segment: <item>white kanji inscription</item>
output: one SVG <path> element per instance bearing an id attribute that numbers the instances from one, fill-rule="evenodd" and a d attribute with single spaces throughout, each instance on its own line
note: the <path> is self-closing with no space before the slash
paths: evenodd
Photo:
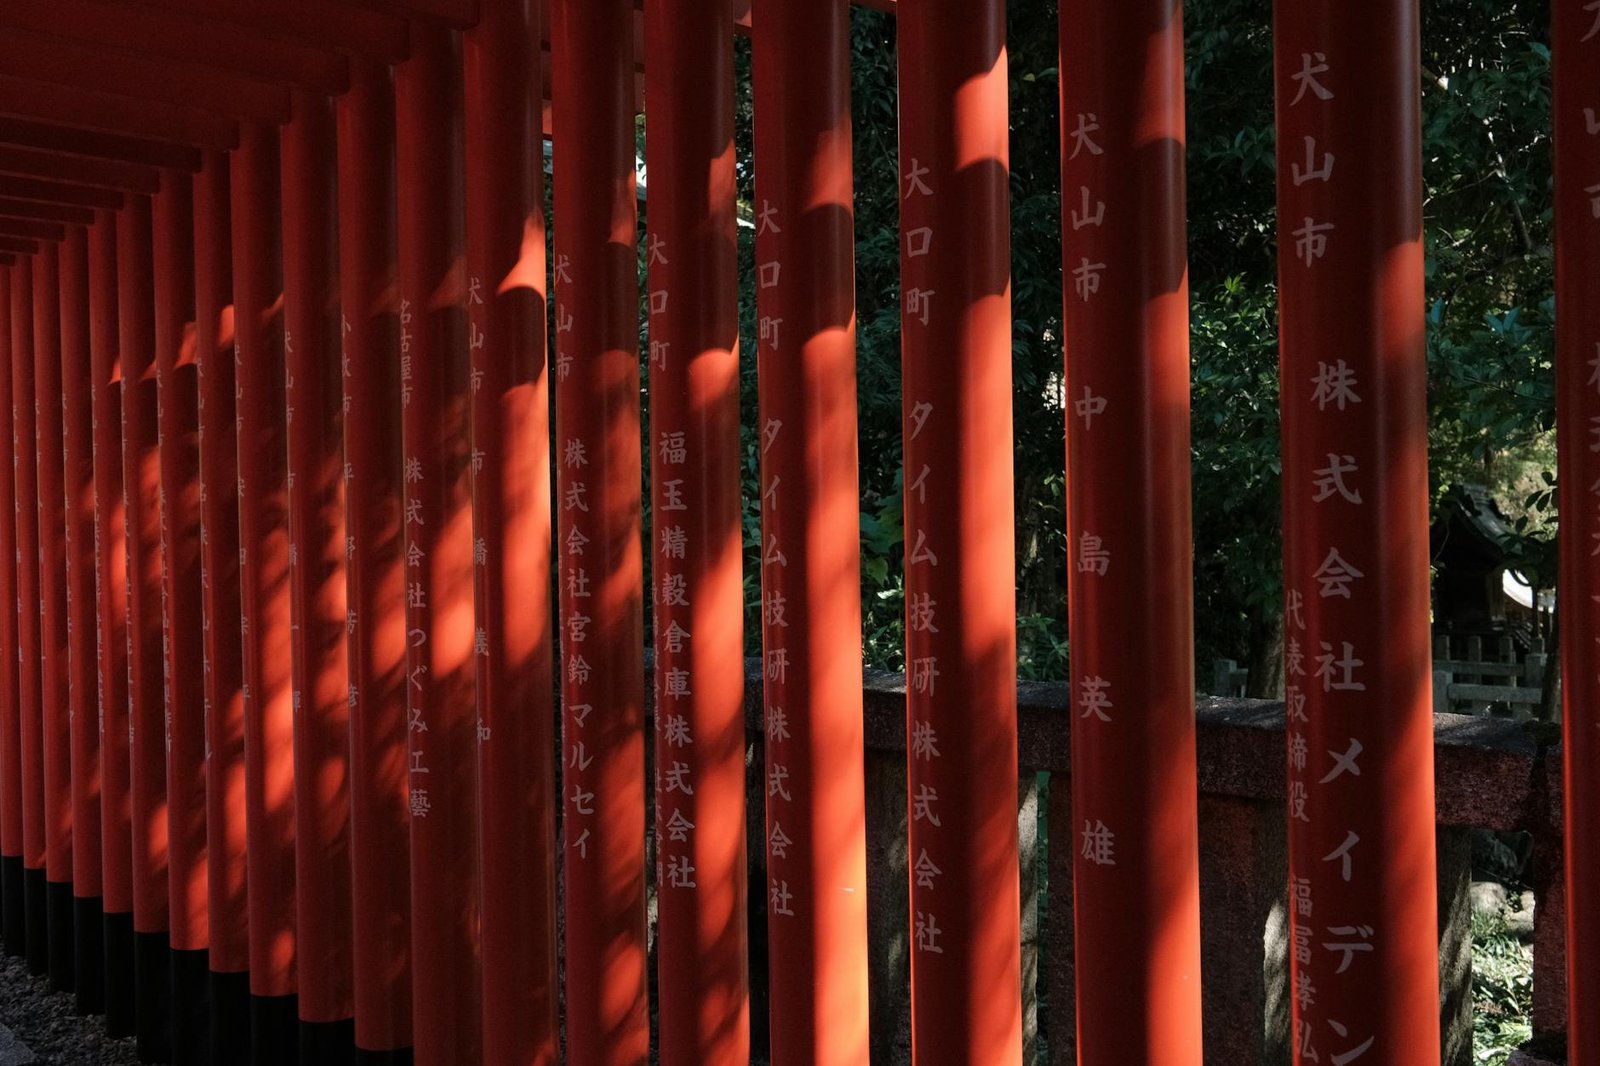
<path id="1" fill-rule="evenodd" d="M 1088 226 L 1102 226 L 1104 221 L 1106 206 L 1104 201 L 1095 201 L 1091 209 L 1091 194 L 1087 186 L 1080 186 L 1081 202 L 1081 209 L 1073 209 L 1071 216 L 1071 224 L 1075 231 Z"/>
<path id="2" fill-rule="evenodd" d="M 1315 138 L 1311 136 L 1305 136 L 1304 141 L 1306 156 L 1304 167 L 1297 163 L 1292 164 L 1291 173 L 1293 183 L 1296 187 L 1311 181 L 1330 182 L 1335 159 L 1331 153 L 1323 153 L 1319 162 Z"/>
<path id="3" fill-rule="evenodd" d="M 1115 835 L 1105 823 L 1097 819 L 1092 822 L 1085 820 L 1082 836 L 1081 854 L 1084 859 L 1093 864 L 1103 866 L 1112 866 L 1116 864 L 1114 855 Z"/>
<path id="4" fill-rule="evenodd" d="M 1342 358 L 1332 365 L 1319 361 L 1317 373 L 1313 379 L 1314 389 L 1312 399 L 1317 405 L 1319 410 L 1325 410 L 1330 403 L 1334 405 L 1341 411 L 1345 410 L 1347 403 L 1360 403 L 1362 398 L 1354 392 L 1357 382 L 1354 372 Z"/>
<path id="5" fill-rule="evenodd" d="M 1080 702 L 1083 708 L 1080 717 L 1087 718 L 1092 716 L 1109 723 L 1112 719 L 1104 711 L 1115 708 L 1108 696 L 1110 682 L 1099 676 L 1083 678 L 1080 682 Z"/>
<path id="6" fill-rule="evenodd" d="M 1365 576 L 1363 572 L 1357 569 L 1342 557 L 1337 549 L 1330 549 L 1328 554 L 1313 576 L 1320 584 L 1319 597 L 1324 598 L 1335 597 L 1352 598 L 1350 587 L 1352 582 Z"/>
<path id="7" fill-rule="evenodd" d="M 1351 489 L 1345 482 L 1345 475 L 1358 472 L 1358 467 L 1353 456 L 1328 453 L 1328 466 L 1314 470 L 1314 486 L 1316 493 L 1313 498 L 1314 502 L 1321 502 L 1337 494 L 1349 502 L 1356 504 L 1363 503 L 1358 489 Z"/>
<path id="8" fill-rule="evenodd" d="M 1302 61 L 1301 70 L 1292 76 L 1292 80 L 1300 87 L 1290 106 L 1298 105 L 1309 90 L 1321 101 L 1334 99 L 1334 94 L 1317 80 L 1317 75 L 1329 72 L 1330 68 L 1326 61 L 1326 55 L 1320 51 L 1313 53 L 1302 53 Z"/>
<path id="9" fill-rule="evenodd" d="M 1103 155 L 1103 149 L 1089 136 L 1100 129 L 1096 115 L 1092 113 L 1081 113 L 1076 116 L 1076 126 L 1070 135 L 1073 140 L 1073 150 L 1068 157 L 1069 161 L 1076 158 L 1085 149 L 1092 155 Z"/>
<path id="10" fill-rule="evenodd" d="M 1330 927 L 1327 931 L 1329 935 L 1345 939 L 1335 942 L 1326 942 L 1322 945 L 1324 949 L 1342 955 L 1335 974 L 1342 974 L 1348 970 L 1356 954 L 1370 953 L 1375 950 L 1375 946 L 1371 941 L 1375 931 L 1369 925 Z"/>
<path id="11" fill-rule="evenodd" d="M 1103 546 L 1102 538 L 1087 532 L 1080 534 L 1077 567 L 1078 573 L 1092 573 L 1102 576 L 1107 575 L 1110 559 L 1110 553 Z"/>
<path id="12" fill-rule="evenodd" d="M 1360 776 L 1361 772 L 1356 760 L 1364 750 L 1359 740 L 1351 738 L 1343 755 L 1330 749 L 1328 753 L 1334 761 L 1334 765 L 1324 777 L 1320 779 L 1319 784 L 1326 784 L 1347 773 L 1353 776 Z"/>
<path id="13" fill-rule="evenodd" d="M 1353 871 L 1352 850 L 1360 840 L 1359 836 L 1353 831 L 1348 831 L 1343 843 L 1327 855 L 1323 857 L 1323 861 L 1328 862 L 1339 860 L 1341 864 L 1341 876 L 1343 881 L 1347 882 L 1351 880 Z"/>
<path id="14" fill-rule="evenodd" d="M 926 849 L 920 849 L 919 856 L 913 868 L 916 884 L 920 888 L 932 889 L 936 878 L 944 872 L 931 860 Z"/>
<path id="15" fill-rule="evenodd" d="M 1303 261 L 1308 267 L 1325 256 L 1327 248 L 1327 233 L 1335 229 L 1335 224 L 1326 222 L 1320 223 L 1306 215 L 1301 227 L 1291 232 L 1295 239 L 1296 256 Z"/>
<path id="16" fill-rule="evenodd" d="M 1323 682 L 1323 691 L 1365 691 L 1365 684 L 1354 680 L 1355 670 L 1365 665 L 1363 660 L 1355 658 L 1352 644 L 1346 640 L 1342 645 L 1342 657 L 1337 656 L 1330 642 L 1319 642 L 1322 653 L 1317 657 L 1318 667 L 1316 674 Z"/>
<path id="17" fill-rule="evenodd" d="M 1103 414 L 1109 404 L 1105 397 L 1095 395 L 1089 387 L 1085 386 L 1082 397 L 1074 402 L 1075 411 L 1078 416 L 1084 420 L 1085 430 L 1091 429 L 1093 417 Z"/>

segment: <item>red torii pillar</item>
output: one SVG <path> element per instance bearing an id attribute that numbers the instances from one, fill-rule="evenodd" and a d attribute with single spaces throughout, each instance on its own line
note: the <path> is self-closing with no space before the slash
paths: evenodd
<path id="1" fill-rule="evenodd" d="M 40 614 L 42 739 L 44 759 L 43 778 L 45 800 L 48 943 L 50 983 L 55 990 L 73 989 L 72 821 L 71 760 L 67 649 L 65 529 L 60 327 L 59 257 L 57 244 L 45 241 L 31 261 L 34 269 L 35 384 L 38 475 L 36 504 L 39 535 L 40 581 L 38 607 Z"/>
<path id="2" fill-rule="evenodd" d="M 34 273 L 31 261 L 24 261 L 12 273 L 12 394 L 16 468 L 15 483 L 17 506 L 15 515 L 18 621 L 18 702 L 21 771 L 24 877 L 25 942 L 28 967 L 32 973 L 44 974 L 48 969 L 46 842 L 43 781 L 43 747 L 40 691 L 41 679 L 38 543 L 37 480 L 37 427 L 35 389 L 35 326 Z"/>
<path id="3" fill-rule="evenodd" d="M 195 297 L 195 337 L 199 449 L 200 551 L 204 656 L 204 697 L 208 750 L 206 765 L 206 829 L 210 1055 L 216 1066 L 240 1066 L 249 1059 L 249 926 L 247 896 L 246 758 L 244 749 L 243 660 L 241 609 L 236 388 L 236 341 L 231 254 L 230 164 L 226 152 L 208 151 L 194 185 Z"/>
<path id="4" fill-rule="evenodd" d="M 644 1066 L 649 1052 L 646 913 L 643 574 L 639 387 L 635 90 L 632 0 L 554 0 L 552 12 L 555 297 L 557 489 L 562 500 L 579 484 L 588 509 L 559 509 L 557 536 L 562 632 L 585 631 L 583 642 L 562 641 L 562 752 L 583 755 L 562 760 L 565 907 L 565 1021 L 571 1066 Z"/>
<path id="5" fill-rule="evenodd" d="M 1292 1009 L 1295 1062 L 1435 1062 L 1439 1053 L 1429 602 L 1418 8 L 1413 0 L 1361 0 L 1355 3 L 1278 3 L 1275 12 L 1284 521 Z"/>
<path id="6" fill-rule="evenodd" d="M 484 1062 L 511 1065 L 557 1062 L 559 1052 L 555 872 L 555 767 L 553 763 L 550 449 L 546 359 L 546 265 L 541 124 L 540 5 L 532 0 L 483 0 L 479 23 L 464 36 L 467 311 L 471 368 L 472 486 L 477 629 L 474 637 L 481 844 Z M 565 632 L 563 639 L 588 643 L 583 628 Z M 580 748 L 567 761 L 580 762 L 589 756 Z"/>
<path id="7" fill-rule="evenodd" d="M 163 1060 L 170 1055 L 170 982 L 168 930 L 168 832 L 166 808 L 166 726 L 162 619 L 160 479 L 156 401 L 152 205 L 148 196 L 133 196 L 117 217 L 117 244 L 123 471 L 128 585 L 130 794 L 132 837 L 136 1035 L 141 1056 Z"/>
<path id="8" fill-rule="evenodd" d="M 15 339 L 21 317 L 13 297 L 20 268 L 16 264 L 0 269 L 0 311 L 6 320 L 0 324 L 0 445 L 5 451 L 0 457 L 0 648 L 6 649 L 0 656 L 0 938 L 7 956 L 22 956 L 25 951 L 26 931 L 22 796 L 22 762 L 18 684 L 18 657 L 9 650 L 18 647 L 18 581 L 15 513 L 19 502 L 16 493 L 17 442 L 13 432 L 12 365 Z"/>
<path id="9" fill-rule="evenodd" d="M 859 512 L 856 411 L 853 193 L 850 108 L 849 3 L 845 0 L 758 0 L 752 11 L 756 178 L 764 684 L 767 905 L 772 1061 L 781 1064 L 864 1064 L 868 1058 L 868 965 L 863 723 L 862 719 Z"/>
<path id="10" fill-rule="evenodd" d="M 749 1059 L 742 621 L 742 577 L 732 8 L 728 0 L 655 0 L 645 8 L 647 157 L 650 177 L 648 220 L 650 451 L 652 496 L 654 601 L 659 1030 L 660 1058 L 664 1066 L 741 1066 Z M 593 584 L 576 571 L 569 576 L 569 595 L 593 594 Z M 800 548 L 773 543 L 772 556 Z M 570 484 L 561 509 L 575 506 Z"/>
<path id="11" fill-rule="evenodd" d="M 205 1061 L 209 1051 L 206 1011 L 208 919 L 206 748 L 204 674 L 194 663 L 203 659 L 202 592 L 199 576 L 200 552 L 197 406 L 193 178 L 186 172 L 165 169 L 153 206 L 155 329 L 159 453 L 166 700 L 166 782 L 169 853 L 168 883 L 171 957 L 173 1053 L 178 1066 Z"/>
<path id="12" fill-rule="evenodd" d="M 395 293 L 395 112 L 389 67 L 352 57 L 350 91 L 337 100 L 340 286 L 343 312 L 344 396 L 350 730 L 350 796 L 353 893 L 355 1044 L 366 1066 L 402 1061 L 412 1041 L 410 846 L 407 798 L 406 621 L 403 608 L 407 571 L 402 550 L 402 509 L 398 299 Z"/>
<path id="13" fill-rule="evenodd" d="M 74 969 L 77 1011 L 87 1014 L 101 1013 L 105 1003 L 101 835 L 100 689 L 96 648 L 96 561 L 92 397 L 93 392 L 88 254 L 89 233 L 82 225 L 72 225 L 60 250 L 61 340 L 61 372 L 64 407 L 64 485 L 71 737 L 72 847 L 75 947 Z"/>
<path id="14" fill-rule="evenodd" d="M 1198 839 L 1193 660 L 1189 445 L 1189 328 L 1184 201 L 1183 34 L 1181 8 L 1174 0 L 1082 0 L 1064 4 L 1061 12 L 1062 147 L 1069 513 L 1073 828 L 1073 875 L 1079 1061 L 1088 1066 L 1141 1063 L 1200 1066 L 1202 1054 Z"/>
<path id="15" fill-rule="evenodd" d="M 1600 303 L 1595 300 L 1595 279 L 1600 276 L 1600 6 L 1590 0 L 1557 0 L 1553 6 L 1555 189 L 1559 486 L 1562 529 L 1559 537 L 1563 722 L 1567 941 L 1568 1053 L 1571 1066 L 1600 1065 L 1600 792 L 1600 650 L 1592 639 L 1599 632 L 1600 548 Z"/>
<path id="16" fill-rule="evenodd" d="M 981 1064 L 1019 1060 L 1022 1047 L 1017 775 L 1008 179 L 1008 102 L 1004 10 L 1001 0 L 943 0 L 908 5 L 899 13 L 903 367 L 911 893 L 912 1042 L 916 1062 Z"/>
<path id="17" fill-rule="evenodd" d="M 335 205 L 335 129 L 332 108 L 325 98 L 298 91 L 293 94 L 293 119 L 282 130 L 283 259 L 288 465 L 289 579 L 291 607 L 295 754 L 296 894 L 300 1052 L 303 1062 L 322 1063 L 349 1057 L 353 1036 L 349 773 L 350 753 L 345 567 L 346 559 L 341 410 L 342 400 Z"/>
<path id="18" fill-rule="evenodd" d="M 247 850 L 252 1060 L 258 1066 L 296 1062 L 298 1049 L 296 993 L 294 712 L 292 698 L 284 379 L 279 212 L 279 139 L 278 130 L 253 123 L 241 126 L 241 143 L 231 157 L 232 252 L 237 346 L 236 387 L 240 569 L 243 653 Z"/>
<path id="19" fill-rule="evenodd" d="M 461 82 L 457 40 L 452 31 L 415 23 L 412 32 L 412 57 L 396 68 L 398 246 L 404 510 L 402 527 L 406 552 L 408 790 L 412 849 L 412 922 L 415 1052 L 417 1066 L 474 1066 L 482 1060 L 480 904 L 476 715 L 474 685 L 473 532 L 471 526 L 467 289 L 462 275 Z"/>
<path id="20" fill-rule="evenodd" d="M 109 209 L 98 209 L 89 236 L 90 332 L 94 450 L 97 625 L 101 759 L 101 855 L 103 886 L 107 1030 L 110 1035 L 123 1038 L 134 1032 L 134 942 L 128 663 L 128 563 L 122 449 L 121 360 L 117 215 Z"/>

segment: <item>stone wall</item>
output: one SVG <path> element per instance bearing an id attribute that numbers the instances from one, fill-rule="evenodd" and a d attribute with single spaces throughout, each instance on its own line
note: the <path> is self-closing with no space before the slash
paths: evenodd
<path id="1" fill-rule="evenodd" d="M 1202 946 L 1207 1066 L 1279 1066 L 1289 1061 L 1285 889 L 1287 882 L 1284 792 L 1286 754 L 1283 707 L 1279 702 L 1202 698 L 1197 707 L 1202 859 Z M 1440 714 L 1435 717 L 1440 911 L 1441 1010 L 1445 1037 L 1444 1066 L 1469 1066 L 1471 1059 L 1470 829 L 1525 830 L 1535 835 L 1534 881 L 1539 900 L 1535 933 L 1536 1035 L 1544 1047 L 1559 1043 L 1565 1027 L 1561 877 L 1560 757 L 1549 728 L 1493 718 Z M 1049 849 L 1048 840 L 1072 840 L 1070 805 L 1070 709 L 1065 685 L 1019 684 L 1018 814 L 1022 852 L 1025 1063 L 1067 1066 L 1075 1061 L 1071 889 L 1072 847 Z M 870 672 L 865 679 L 872 1044 L 874 1063 L 909 1062 L 909 1016 L 904 679 L 898 675 Z M 752 766 L 761 766 L 761 688 L 758 664 L 752 661 L 747 679 L 747 722 Z M 762 848 L 752 846 L 752 882 L 761 883 Z M 752 981 L 763 983 L 765 960 L 752 958 Z"/>

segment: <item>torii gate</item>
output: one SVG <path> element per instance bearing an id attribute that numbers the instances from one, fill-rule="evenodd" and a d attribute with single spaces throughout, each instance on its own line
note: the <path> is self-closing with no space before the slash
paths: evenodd
<path id="1" fill-rule="evenodd" d="M 748 1061 L 747 893 L 766 902 L 774 1063 L 863 1064 L 868 1056 L 848 4 L 845 0 L 9 0 L 0 15 L 0 421 L 10 420 L 14 464 L 0 464 L 0 910 L 6 950 L 21 952 L 152 1061 L 642 1064 L 651 1052 L 646 887 L 654 885 L 660 1060 L 695 1066 Z M 1276 50 L 1295 1062 L 1437 1062 L 1426 555 L 1417 5 L 1412 0 L 1278 6 Z M 1079 1060 L 1087 1065 L 1201 1062 L 1190 569 L 1182 14 L 1175 0 L 1062 0 L 1064 240 Z M 918 1063 L 1011 1063 L 1020 1058 L 1007 104 L 1003 0 L 874 0 L 898 18 L 912 1055 Z M 1587 645 L 1599 571 L 1591 563 L 1600 316 L 1583 287 L 1600 274 L 1600 0 L 1555 0 L 1559 341 L 1571 1062 L 1600 1065 L 1599 680 Z M 757 293 L 764 842 L 746 841 L 738 293 L 741 279 Z M 738 277 L 734 216 L 733 33 L 750 33 L 755 63 L 756 276 Z M 634 122 L 642 106 L 652 182 L 645 240 L 637 241 Z M 541 137 L 551 137 L 554 257 L 547 263 Z M 643 610 L 647 571 L 655 675 L 646 698 Z M 746 849 L 764 846 L 768 884 L 746 884 Z M 646 705 L 653 707 L 653 803 L 646 799 Z M 644 522 L 640 444 L 648 448 L 650 509 Z M 640 425 L 639 374 L 649 376 L 649 425 Z"/>

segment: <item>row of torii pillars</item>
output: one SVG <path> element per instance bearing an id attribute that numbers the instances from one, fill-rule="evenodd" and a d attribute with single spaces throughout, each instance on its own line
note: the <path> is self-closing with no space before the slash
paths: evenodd
<path id="1" fill-rule="evenodd" d="M 299 86 L 281 128 L 230 82 L 238 141 L 93 210 L 63 205 L 54 189 L 135 182 L 137 164 L 25 154 L 0 162 L 0 846 L 6 943 L 161 1060 L 737 1064 L 747 1061 L 749 890 L 767 897 L 773 1063 L 867 1061 L 865 814 L 863 809 L 849 11 L 845 0 L 754 0 L 753 50 L 767 885 L 747 886 L 732 0 L 650 0 L 643 7 L 645 130 L 650 179 L 645 286 L 639 289 L 631 0 L 550 0 L 554 260 L 546 263 L 540 14 L 533 0 L 485 0 L 465 31 L 412 21 L 405 56 L 347 58 L 347 86 Z M 1277 5 L 1289 886 L 1295 1063 L 1433 1063 L 1439 1061 L 1429 683 L 1419 12 L 1409 0 Z M 1064 234 L 1078 1059 L 1087 1065 L 1202 1061 L 1188 455 L 1183 32 L 1173 0 L 1062 5 Z M 1016 1062 L 1021 1056 L 1006 64 L 1001 0 L 903 0 L 898 5 L 912 1051 L 919 1064 Z M 1571 1062 L 1600 1064 L 1600 2 L 1556 0 L 1553 11 Z M 647 883 L 655 885 L 657 1001 L 648 1002 Z M 650 574 L 655 670 L 644 692 L 644 573 Z M 0 79 L 37 75 L 0 41 Z M 652 517 L 641 524 L 642 430 Z M 650 386 L 649 426 L 640 427 L 640 362 Z M 654 746 L 653 801 L 646 801 L 646 745 Z"/>

